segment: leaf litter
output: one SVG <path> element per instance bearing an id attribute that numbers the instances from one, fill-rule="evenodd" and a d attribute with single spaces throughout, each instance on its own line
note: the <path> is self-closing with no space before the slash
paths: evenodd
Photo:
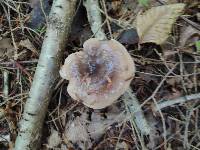
<path id="1" fill-rule="evenodd" d="M 153 101 L 145 101 L 153 94 L 158 103 L 164 99 L 171 101 L 176 98 L 200 92 L 200 74 L 199 65 L 200 57 L 194 43 L 199 41 L 199 29 L 195 28 L 192 23 L 200 24 L 198 8 L 199 2 L 183 0 L 181 4 L 174 0 L 164 1 L 169 5 L 159 6 L 163 4 L 156 0 L 148 0 L 148 7 L 139 5 L 138 1 L 130 0 L 126 1 L 120 0 L 115 1 L 106 1 L 107 8 L 111 27 L 113 34 L 126 47 L 136 63 L 137 67 L 137 71 L 136 76 L 131 85 L 132 88 L 138 98 L 148 122 L 151 126 L 153 131 L 147 136 L 143 136 L 139 134 L 130 117 L 125 111 L 125 107 L 120 98 L 113 106 L 100 110 L 93 110 L 86 107 L 79 103 L 75 104 L 66 91 L 67 82 L 62 82 L 55 87 L 55 92 L 50 103 L 44 126 L 44 133 L 42 139 L 42 149 L 140 149 L 144 148 L 149 149 L 164 149 L 163 143 L 166 136 L 167 140 L 167 149 L 199 148 L 200 138 L 196 133 L 200 131 L 199 116 L 199 102 L 196 100 L 182 104 L 178 104 L 162 109 L 162 114 L 164 118 L 164 123 L 160 113 L 152 110 Z M 7 105 L 13 112 L 9 116 L 5 115 L 0 122 L 0 136 L 4 139 L 0 139 L 0 147 L 7 149 L 11 149 L 16 137 L 17 128 L 9 128 L 11 124 L 17 125 L 19 121 L 30 85 L 29 76 L 33 77 L 36 65 L 33 60 L 38 59 L 43 35 L 43 30 L 46 26 L 45 17 L 41 9 L 40 1 L 31 1 L 31 5 L 17 0 L 10 3 L 6 8 L 10 8 L 12 31 L 8 28 L 8 22 L 2 9 L 0 10 L 1 34 L 6 36 L 2 36 L 0 43 L 0 58 L 3 63 L 0 67 L 2 73 L 6 68 L 10 73 L 9 84 L 10 88 L 8 102 L 1 98 L 2 110 L 6 110 Z M 89 25 L 87 21 L 85 8 L 81 6 L 77 12 L 75 20 L 72 26 L 72 31 L 67 43 L 63 58 L 81 48 L 84 41 L 92 36 Z M 14 49 L 12 38 L 16 41 L 19 52 L 18 60 L 16 62 L 20 61 L 21 69 L 12 62 Z M 45 0 L 43 4 L 45 13 L 47 16 L 51 5 L 52 0 Z M 0 74 L 1 91 L 0 96 L 3 92 L 3 74 Z M 177 63 L 179 64 L 174 68 L 173 72 L 166 76 L 170 69 Z M 107 25 L 102 25 L 106 33 L 108 33 Z M 190 117 L 187 112 L 194 110 Z M 164 132 L 163 123 L 166 125 L 166 132 Z M 189 20 L 186 21 L 182 19 L 181 15 Z M 29 24 L 27 22 L 27 17 L 30 17 Z M 13 32 L 14 38 L 8 33 Z M 20 13 L 17 13 L 15 8 L 19 9 Z M 24 73 L 24 71 L 29 73 L 28 77 Z M 169 44 L 164 48 L 162 44 Z M 19 18 L 22 24 L 19 27 Z M 160 89 L 154 93 L 157 88 Z M 26 27 L 24 31 L 23 26 Z"/>

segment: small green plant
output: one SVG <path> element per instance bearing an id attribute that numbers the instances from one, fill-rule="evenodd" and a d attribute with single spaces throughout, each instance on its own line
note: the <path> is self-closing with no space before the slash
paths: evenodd
<path id="1" fill-rule="evenodd" d="M 143 6 L 147 7 L 149 3 L 149 0 L 138 0 L 139 4 Z"/>
<path id="2" fill-rule="evenodd" d="M 44 34 L 42 33 L 46 32 L 46 26 L 41 26 L 36 29 L 36 31 L 40 34 Z"/>
<path id="3" fill-rule="evenodd" d="M 199 53 L 200 55 L 200 40 L 198 41 L 196 41 L 195 44 L 197 53 Z"/>

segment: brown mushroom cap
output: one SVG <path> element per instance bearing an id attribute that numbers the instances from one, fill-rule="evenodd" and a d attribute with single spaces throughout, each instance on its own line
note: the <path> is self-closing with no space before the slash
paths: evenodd
<path id="1" fill-rule="evenodd" d="M 95 38 L 93 38 L 86 41 L 83 45 L 83 51 L 73 53 L 66 58 L 65 62 L 60 71 L 61 77 L 67 80 L 69 80 L 69 84 L 67 90 L 69 94 L 72 98 L 76 100 L 80 100 L 83 104 L 91 108 L 95 109 L 99 109 L 104 108 L 110 105 L 122 95 L 128 88 L 132 79 L 133 79 L 135 72 L 135 65 L 131 57 L 127 51 L 124 46 L 115 40 L 104 41 L 100 41 Z"/>

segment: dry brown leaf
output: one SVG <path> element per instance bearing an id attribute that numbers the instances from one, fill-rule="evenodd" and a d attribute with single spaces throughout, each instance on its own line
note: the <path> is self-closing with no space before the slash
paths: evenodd
<path id="1" fill-rule="evenodd" d="M 136 26 L 138 34 L 140 39 L 140 43 L 144 43 L 151 42 L 158 44 L 162 44 L 168 37 L 171 30 L 173 24 L 182 11 L 185 5 L 186 4 L 181 3 L 177 3 L 177 4 L 166 5 L 162 6 L 154 7 L 148 10 L 144 13 L 139 13 L 136 18 Z"/>
<path id="2" fill-rule="evenodd" d="M 106 114 L 106 118 L 102 118 L 101 114 L 93 112 L 91 118 L 91 122 L 88 123 L 87 129 L 89 134 L 92 139 L 99 139 L 106 131 L 112 124 L 116 123 L 120 124 L 124 121 L 126 120 L 127 114 L 123 113 L 116 105 L 111 105 L 113 106 L 108 107 L 108 112 Z"/>
<path id="3" fill-rule="evenodd" d="M 36 49 L 32 43 L 31 43 L 29 39 L 25 39 L 27 40 L 22 40 L 19 42 L 19 46 L 21 46 L 27 48 L 29 50 L 30 50 L 38 56 L 39 55 Z"/>
<path id="4" fill-rule="evenodd" d="M 8 58 L 12 58 L 14 54 L 14 50 L 15 50 L 11 43 L 11 39 L 9 38 L 4 38 L 0 40 L 0 59 L 5 57 L 6 55 Z"/>
<path id="5" fill-rule="evenodd" d="M 11 39 L 9 38 L 4 38 L 0 40 L 0 49 L 10 49 L 14 47 L 11 45 Z"/>
<path id="6" fill-rule="evenodd" d="M 92 145 L 92 141 L 99 141 L 102 136 L 106 133 L 106 130 L 110 128 L 112 124 L 117 124 L 114 126 L 121 126 L 122 123 L 127 120 L 129 116 L 126 113 L 122 112 L 125 108 L 120 108 L 114 104 L 112 106 L 108 107 L 107 108 L 107 112 L 103 115 L 106 115 L 103 117 L 101 112 L 98 110 L 94 111 L 90 115 L 88 113 L 88 109 L 77 107 L 81 115 L 76 117 L 68 118 L 68 121 L 66 122 L 64 135 L 64 139 L 65 143 L 69 146 L 70 142 L 73 144 L 77 144 L 80 148 L 85 149 L 90 149 Z M 90 116 L 90 119 L 88 121 L 89 116 Z"/>
<path id="7" fill-rule="evenodd" d="M 56 129 L 51 128 L 51 134 L 48 138 L 48 142 L 47 147 L 50 148 L 54 148 L 59 145 L 62 141 L 60 136 L 58 132 L 59 131 L 54 130 Z"/>
<path id="8" fill-rule="evenodd" d="M 68 122 L 66 126 L 65 132 L 64 134 L 68 141 L 71 141 L 74 145 L 75 143 L 82 149 L 84 149 L 86 143 L 87 147 L 91 147 L 91 142 L 89 134 L 87 130 L 86 120 L 85 118 L 85 114 L 80 117 L 76 117 L 75 120 L 71 121 Z"/>
<path id="9" fill-rule="evenodd" d="M 181 31 L 182 31 L 180 35 L 180 39 L 179 42 L 181 47 L 183 47 L 187 45 L 188 44 L 195 43 L 195 41 L 198 41 L 200 37 L 200 31 L 191 26 L 187 26 L 185 27 L 186 26 L 182 27 Z"/>

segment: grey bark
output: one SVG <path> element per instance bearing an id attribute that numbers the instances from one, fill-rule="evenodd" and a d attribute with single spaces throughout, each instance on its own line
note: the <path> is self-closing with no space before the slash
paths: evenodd
<path id="1" fill-rule="evenodd" d="M 87 13 L 87 17 L 90 24 L 91 29 L 94 34 L 94 36 L 100 40 L 105 40 L 106 38 L 106 36 L 102 28 L 102 20 L 100 11 L 99 2 L 98 0 L 86 0 L 84 3 L 85 8 L 86 6 Z"/>
<path id="2" fill-rule="evenodd" d="M 180 104 L 191 101 L 192 100 L 196 100 L 194 99 L 199 100 L 200 100 L 200 93 L 196 93 L 196 94 L 187 95 L 182 97 L 180 97 L 173 99 L 164 99 L 159 101 L 157 106 L 158 107 L 154 106 L 153 105 L 154 111 L 157 111 L 170 106 L 172 107 L 176 104 Z"/>
<path id="3" fill-rule="evenodd" d="M 40 145 L 41 133 L 44 120 L 52 93 L 55 82 L 59 76 L 59 68 L 61 55 L 64 48 L 65 43 L 75 11 L 76 1 L 78 0 L 54 0 L 49 17 L 45 39 L 44 39 L 40 56 L 35 74 L 28 98 L 24 107 L 24 112 L 21 119 L 19 129 L 18 135 L 15 144 L 15 150 L 34 150 L 38 149 Z"/>
<path id="4" fill-rule="evenodd" d="M 122 97 L 122 98 L 125 103 L 125 105 L 127 105 L 128 110 L 126 110 L 130 113 L 131 117 L 135 123 L 139 130 L 143 135 L 148 135 L 149 133 L 150 135 L 151 129 L 150 125 L 149 125 L 147 120 L 144 115 L 139 102 L 132 90 L 130 87 L 124 94 Z"/>

